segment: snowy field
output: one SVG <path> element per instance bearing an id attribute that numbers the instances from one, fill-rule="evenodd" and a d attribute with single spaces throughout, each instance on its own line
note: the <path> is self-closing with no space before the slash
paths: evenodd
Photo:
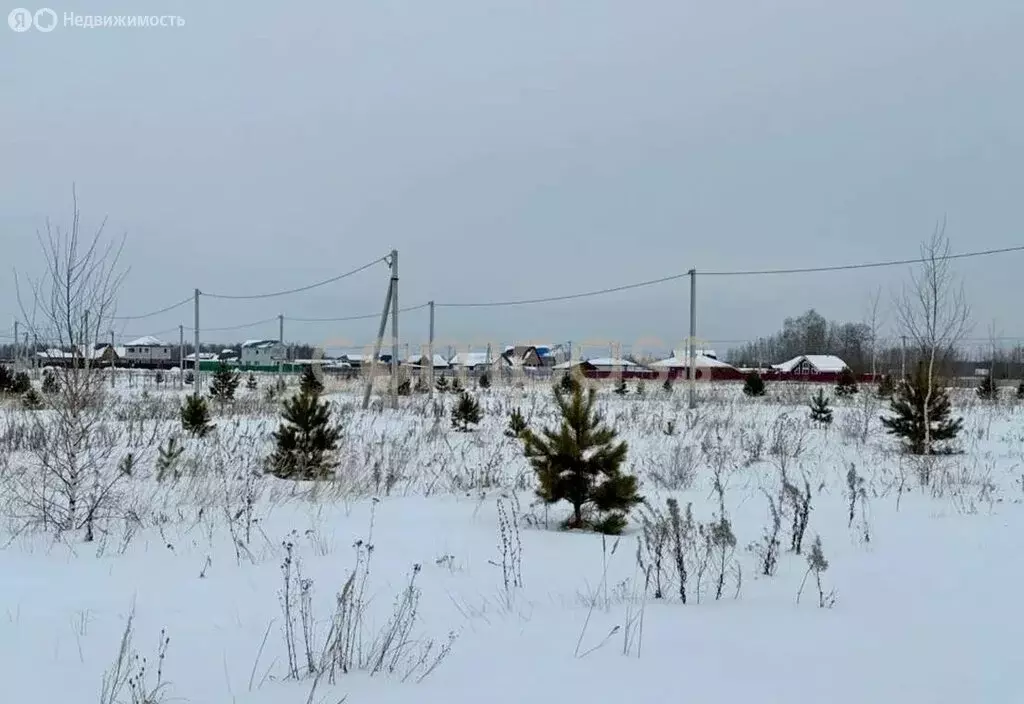
<path id="1" fill-rule="evenodd" d="M 957 390 L 953 410 L 966 418 L 957 453 L 925 463 L 903 456 L 877 420 L 885 410 L 870 392 L 837 404 L 832 427 L 809 424 L 806 386 L 770 384 L 767 398 L 745 399 L 737 386 L 700 387 L 700 408 L 688 412 L 682 386 L 667 395 L 656 384 L 622 398 L 601 387 L 600 408 L 629 444 L 629 463 L 652 510 L 664 515 L 670 497 L 700 525 L 720 520 L 723 507 L 735 538 L 705 544 L 699 531 L 683 542 L 683 584 L 673 547 L 642 522 L 665 525 L 641 506 L 620 538 L 558 530 L 567 507 L 533 505 L 533 476 L 517 441 L 504 434 L 510 410 L 519 406 L 534 429 L 555 422 L 547 385 L 478 391 L 485 419 L 473 433 L 453 432 L 448 413 L 454 397 L 401 397 L 401 409 L 358 410 L 359 389 L 334 385 L 327 395 L 344 430 L 337 480 L 313 484 L 280 481 L 261 472 L 277 422 L 277 407 L 243 385 L 233 407 L 215 410 L 216 432 L 204 439 L 179 438 L 183 451 L 175 461 L 161 460 L 160 448 L 181 431 L 177 416 L 181 392 L 137 383 L 108 394 L 102 436 L 116 447 L 101 478 L 118 477 L 101 503 L 94 542 L 48 530 L 34 496 L 39 438 L 31 433 L 31 413 L 9 400 L 0 411 L 0 698 L 11 703 L 162 702 L 265 704 L 431 702 L 508 704 L 560 702 L 793 702 L 936 704 L 1024 702 L 1024 610 L 1019 606 L 1024 564 L 1024 414 L 1013 401 L 988 406 Z M 779 563 L 764 576 L 774 502 L 779 510 Z M 801 555 L 791 551 L 794 513 L 810 501 Z M 807 556 L 818 535 L 828 567 L 809 574 Z M 796 490 L 783 494 L 783 472 Z"/>

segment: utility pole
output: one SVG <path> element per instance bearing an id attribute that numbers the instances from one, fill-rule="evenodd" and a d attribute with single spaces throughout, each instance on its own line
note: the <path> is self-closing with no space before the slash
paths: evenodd
<path id="1" fill-rule="evenodd" d="M 85 310 L 83 317 L 83 328 L 81 338 L 81 354 L 84 356 L 83 367 L 88 373 L 90 359 L 92 355 L 90 335 L 89 334 L 89 311 Z"/>
<path id="2" fill-rule="evenodd" d="M 19 369 L 19 321 L 15 318 L 14 325 L 14 363 L 15 369 Z"/>
<path id="3" fill-rule="evenodd" d="M 362 408 L 364 410 L 368 408 L 372 392 L 373 382 L 386 328 L 387 320 L 392 301 L 392 294 L 394 286 L 394 277 L 389 282 L 377 336 L 374 345 L 373 354 L 371 358 L 367 381 L 365 387 Z"/>
<path id="4" fill-rule="evenodd" d="M 392 288 L 391 303 L 392 309 L 391 316 L 392 338 L 391 381 L 391 396 L 392 408 L 398 409 L 398 381 L 399 361 L 398 357 L 399 341 L 398 312 L 399 308 L 398 299 L 398 284 L 399 280 L 398 269 L 398 249 L 393 249 L 391 253 L 392 281 L 391 290 Z"/>
<path id="5" fill-rule="evenodd" d="M 114 363 L 116 354 L 115 347 L 115 342 L 114 331 L 110 329 L 110 346 L 109 350 L 110 366 L 110 384 L 112 389 L 115 388 L 115 378 Z"/>
<path id="6" fill-rule="evenodd" d="M 689 352 L 688 385 L 688 405 L 690 409 L 696 409 L 696 303 L 696 269 L 691 269 L 688 273 L 690 277 L 690 309 L 689 332 Z"/>
<path id="7" fill-rule="evenodd" d="M 901 337 L 901 378 L 906 380 L 906 334 Z"/>
<path id="8" fill-rule="evenodd" d="M 433 350 L 435 323 L 435 304 L 432 299 L 429 303 L 429 328 L 427 352 L 429 371 L 428 377 L 429 381 L 428 396 L 432 398 L 434 394 L 435 381 L 434 376 Z"/>
<path id="9" fill-rule="evenodd" d="M 200 290 L 196 287 L 194 290 L 194 357 L 193 380 L 193 396 L 197 401 L 200 397 L 200 380 L 199 376 L 200 370 L 200 355 L 199 351 L 200 329 Z"/>
<path id="10" fill-rule="evenodd" d="M 282 349 L 284 346 L 284 318 L 283 314 L 279 314 L 279 343 Z M 279 384 L 283 382 L 284 368 L 284 362 L 283 358 L 279 358 L 278 369 Z"/>
<path id="11" fill-rule="evenodd" d="M 178 385 L 179 389 L 183 388 L 183 383 L 185 371 L 184 331 L 184 326 L 179 323 L 179 372 Z"/>

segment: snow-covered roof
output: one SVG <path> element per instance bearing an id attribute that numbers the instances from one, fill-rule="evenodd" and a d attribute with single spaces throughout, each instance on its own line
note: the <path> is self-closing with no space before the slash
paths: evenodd
<path id="1" fill-rule="evenodd" d="M 801 362 L 805 360 L 819 372 L 834 372 L 838 373 L 848 366 L 842 359 L 837 356 L 831 355 L 800 355 L 780 364 L 773 365 L 773 368 L 783 372 L 790 372 L 798 366 Z"/>
<path id="2" fill-rule="evenodd" d="M 405 363 L 412 365 L 421 365 L 424 361 L 427 355 L 419 354 L 413 354 L 408 357 Z M 433 366 L 436 368 L 447 368 L 449 365 L 442 355 L 434 354 L 433 357 Z"/>
<path id="3" fill-rule="evenodd" d="M 214 360 L 218 358 L 218 356 L 216 353 L 204 352 L 200 352 L 200 361 L 207 360 Z M 190 361 L 194 361 L 195 356 L 193 352 L 185 356 L 185 360 Z"/>
<path id="4" fill-rule="evenodd" d="M 689 357 L 687 355 L 682 357 L 676 356 L 654 362 L 650 365 L 653 368 L 689 368 Z M 709 356 L 702 354 L 697 354 L 695 361 L 696 368 L 726 368 L 731 367 L 731 365 Z"/>
<path id="5" fill-rule="evenodd" d="M 625 359 L 615 358 L 602 358 L 604 357 L 588 359 L 587 361 L 595 367 L 620 367 L 624 368 L 631 367 L 639 367 L 640 365 Z"/>
<path id="6" fill-rule="evenodd" d="M 153 336 L 144 336 L 128 342 L 127 341 L 126 346 L 131 346 L 135 347 L 138 346 L 147 347 L 166 346 L 166 343 Z"/>
<path id="7" fill-rule="evenodd" d="M 564 370 L 573 368 L 580 365 L 584 363 L 584 360 L 577 359 L 573 360 L 569 360 L 555 365 L 552 368 L 556 370 Z"/>
<path id="8" fill-rule="evenodd" d="M 673 349 L 671 357 L 681 359 L 688 359 L 689 355 L 689 348 L 679 350 Z M 717 351 L 711 350 L 696 349 L 696 355 L 701 356 L 701 355 L 715 359 L 718 359 Z"/>
<path id="9" fill-rule="evenodd" d="M 241 345 L 242 348 L 256 347 L 261 348 L 268 348 L 279 344 L 279 341 L 275 339 L 253 339 L 244 341 Z"/>
<path id="10" fill-rule="evenodd" d="M 454 366 L 464 366 L 473 367 L 495 362 L 493 356 L 489 361 L 487 352 L 467 352 L 465 353 L 459 353 L 452 357 L 449 363 Z"/>

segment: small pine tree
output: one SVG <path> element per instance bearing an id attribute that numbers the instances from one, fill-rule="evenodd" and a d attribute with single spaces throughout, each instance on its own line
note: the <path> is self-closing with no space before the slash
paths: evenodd
<path id="1" fill-rule="evenodd" d="M 249 391 L 253 391 L 257 390 L 258 386 L 256 378 L 254 374 L 251 371 L 247 377 L 246 386 Z"/>
<path id="2" fill-rule="evenodd" d="M 673 386 L 671 378 L 666 377 L 662 385 L 662 390 L 667 394 L 671 394 L 673 390 Z"/>
<path id="3" fill-rule="evenodd" d="M 625 379 L 620 378 L 617 383 L 613 390 L 613 392 L 621 396 L 625 396 L 628 392 L 628 388 Z"/>
<path id="4" fill-rule="evenodd" d="M 450 391 L 457 394 L 462 392 L 463 390 L 462 382 L 458 376 L 453 376 L 451 380 Z"/>
<path id="5" fill-rule="evenodd" d="M 282 423 L 273 435 L 276 445 L 275 451 L 268 460 L 268 472 L 282 479 L 309 480 L 329 477 L 333 472 L 337 461 L 335 455 L 341 433 L 340 429 L 332 424 L 330 407 L 328 401 L 321 401 L 319 395 L 314 393 L 301 392 L 285 402 L 282 414 Z"/>
<path id="6" fill-rule="evenodd" d="M 447 377 L 443 376 L 439 376 L 435 382 L 435 386 L 436 390 L 440 393 L 448 393 L 450 386 Z"/>
<path id="7" fill-rule="evenodd" d="M 589 527 L 605 533 L 618 534 L 625 527 L 627 513 L 644 499 L 637 493 L 637 477 L 622 473 L 628 450 L 627 443 L 617 440 L 617 431 L 605 425 L 602 416 L 595 410 L 596 392 L 593 388 L 585 393 L 580 388 L 569 395 L 556 388 L 555 398 L 561 417 L 560 427 L 548 427 L 538 434 L 528 429 L 523 431 L 524 451 L 538 477 L 537 496 L 546 503 L 554 504 L 564 500 L 572 505 L 573 513 L 564 526 L 571 529 Z M 584 509 L 592 506 L 600 515 L 596 521 L 587 519 Z"/>
<path id="8" fill-rule="evenodd" d="M 44 394 L 49 395 L 59 393 L 59 383 L 57 375 L 52 369 L 47 368 L 43 370 L 41 389 Z"/>
<path id="9" fill-rule="evenodd" d="M 755 371 L 751 371 L 747 376 L 744 383 L 743 393 L 749 397 L 760 397 L 766 394 L 765 384 L 761 376 Z"/>
<path id="10" fill-rule="evenodd" d="M 576 389 L 581 387 L 580 381 L 574 374 L 572 371 L 567 371 L 561 375 L 558 385 L 560 389 L 564 392 L 572 394 Z"/>
<path id="11" fill-rule="evenodd" d="M 184 384 L 189 385 L 193 384 L 195 380 L 195 375 L 193 371 L 189 371 L 184 374 L 183 381 Z"/>
<path id="12" fill-rule="evenodd" d="M 7 366 L 0 364 L 0 393 L 11 393 L 14 382 L 14 375 Z"/>
<path id="13" fill-rule="evenodd" d="M 481 419 L 481 413 L 479 404 L 467 391 L 460 391 L 458 400 L 451 411 L 451 419 L 453 427 L 458 431 L 463 432 L 468 432 L 471 425 L 478 425 Z"/>
<path id="14" fill-rule="evenodd" d="M 824 425 L 830 425 L 833 420 L 833 412 L 830 406 L 830 399 L 824 395 L 823 389 L 819 389 L 816 395 L 812 397 L 810 404 L 810 416 L 812 421 Z"/>
<path id="15" fill-rule="evenodd" d="M 835 390 L 836 396 L 843 397 L 854 395 L 858 392 L 858 385 L 855 375 L 849 367 L 843 367 L 838 376 Z"/>
<path id="16" fill-rule="evenodd" d="M 639 381 L 637 385 L 636 390 L 636 394 L 641 397 L 645 395 L 646 391 L 646 387 L 643 381 Z"/>
<path id="17" fill-rule="evenodd" d="M 999 389 L 991 375 L 989 374 L 982 379 L 976 390 L 978 398 L 985 401 L 998 401 Z"/>
<path id="18" fill-rule="evenodd" d="M 312 365 L 304 366 L 300 381 L 300 393 L 315 395 L 321 394 L 324 389 L 324 385 L 319 377 L 319 371 L 314 369 Z"/>
<path id="19" fill-rule="evenodd" d="M 896 384 L 891 374 L 884 374 L 879 380 L 877 390 L 877 396 L 881 399 L 890 399 L 896 391 Z"/>
<path id="20" fill-rule="evenodd" d="M 396 391 L 399 396 L 409 396 L 412 392 L 412 383 L 410 378 L 406 376 L 400 379 Z"/>
<path id="21" fill-rule="evenodd" d="M 159 370 L 157 370 L 154 376 L 154 382 L 157 386 L 163 384 L 165 380 L 163 372 Z"/>
<path id="22" fill-rule="evenodd" d="M 166 445 L 162 445 L 158 446 L 158 456 L 156 462 L 156 480 L 159 482 L 164 480 L 168 475 L 177 476 L 176 467 L 185 449 L 182 445 L 179 444 L 176 437 L 172 436 L 167 441 Z"/>
<path id="23" fill-rule="evenodd" d="M 926 366 L 920 365 L 914 377 L 901 382 L 891 402 L 893 416 L 880 418 L 888 433 L 902 438 L 909 453 L 916 455 L 933 454 L 936 443 L 954 439 L 962 428 L 963 418 L 950 419 L 951 408 L 948 396 L 943 388 L 932 382 L 929 397 L 929 381 Z M 929 432 L 926 438 L 925 411 L 927 404 Z"/>
<path id="24" fill-rule="evenodd" d="M 478 378 L 478 387 L 483 390 L 489 389 L 491 386 L 490 376 L 486 371 Z"/>
<path id="25" fill-rule="evenodd" d="M 41 396 L 34 388 L 30 388 L 22 397 L 22 407 L 26 410 L 32 411 L 41 410 L 44 404 Z"/>
<path id="26" fill-rule="evenodd" d="M 233 400 L 236 390 L 240 383 L 241 379 L 240 375 L 226 364 L 221 362 L 213 375 L 209 389 L 210 396 L 221 402 L 229 402 Z"/>
<path id="27" fill-rule="evenodd" d="M 1017 392 L 1016 396 L 1019 401 L 1024 400 L 1024 381 L 1021 381 L 1017 388 Z"/>
<path id="28" fill-rule="evenodd" d="M 13 378 L 13 381 L 9 391 L 14 394 L 25 394 L 32 388 L 30 378 L 27 372 L 22 371 L 16 373 Z"/>
<path id="29" fill-rule="evenodd" d="M 519 408 L 513 408 L 509 416 L 508 425 L 505 431 L 505 435 L 510 438 L 519 438 L 527 428 L 527 423 Z"/>
<path id="30" fill-rule="evenodd" d="M 180 409 L 180 416 L 183 429 L 195 437 L 205 437 L 214 427 L 210 420 L 209 407 L 204 399 L 195 395 L 188 395 Z"/>

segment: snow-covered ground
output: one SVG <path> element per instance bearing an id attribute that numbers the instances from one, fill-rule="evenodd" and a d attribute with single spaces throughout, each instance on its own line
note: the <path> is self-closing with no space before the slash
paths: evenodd
<path id="1" fill-rule="evenodd" d="M 510 409 L 519 406 L 534 428 L 554 421 L 550 391 L 542 385 L 478 392 L 486 417 L 475 433 L 452 432 L 448 416 L 423 396 L 402 397 L 400 410 L 359 410 L 356 387 L 333 387 L 328 395 L 345 430 L 337 482 L 313 485 L 282 482 L 260 473 L 276 423 L 273 406 L 242 387 L 236 407 L 217 413 L 217 432 L 203 440 L 182 439 L 185 451 L 158 482 L 158 447 L 177 432 L 178 390 L 121 388 L 108 400 L 108 434 L 118 442 L 115 464 L 131 453 L 130 472 L 117 484 L 94 542 L 45 530 L 25 491 L 35 462 L 27 413 L 10 402 L 0 412 L 0 670 L 4 702 L 132 702 L 133 691 L 157 689 L 151 701 L 221 704 L 464 702 L 800 702 L 930 704 L 1024 702 L 1024 612 L 1018 603 L 1024 570 L 1024 414 L 1009 400 L 993 408 L 957 391 L 953 408 L 966 418 L 959 454 L 933 459 L 928 487 L 921 484 L 922 467 L 899 453 L 876 419 L 885 410 L 864 394 L 837 405 L 835 424 L 825 429 L 807 422 L 807 387 L 771 387 L 767 399 L 744 399 L 735 386 L 702 387 L 699 410 L 687 411 L 683 388 L 617 397 L 605 387 L 598 398 L 607 418 L 630 444 L 629 462 L 650 505 L 661 513 L 672 496 L 702 524 L 719 517 L 719 486 L 736 541 L 735 551 L 714 551 L 698 581 L 702 550 L 699 539 L 687 553 L 687 604 L 681 603 L 675 559 L 668 549 L 660 575 L 664 598 L 655 598 L 658 570 L 643 571 L 654 559 L 638 510 L 619 539 L 558 530 L 564 507 L 533 506 L 531 472 L 516 441 L 503 434 Z M 792 502 L 782 502 L 779 564 L 773 577 L 761 574 L 763 544 L 783 469 L 797 489 L 811 488 L 811 509 L 801 556 L 791 553 Z M 806 556 L 818 535 L 828 562 L 820 595 Z M 131 615 L 122 679 L 134 678 L 105 700 L 103 683 L 117 680 L 117 660 Z M 863 482 L 850 517 L 850 467 Z M 326 667 L 340 648 L 350 667 Z M 724 575 L 721 599 L 715 599 L 719 572 Z M 288 631 L 294 633 L 295 653 L 289 658 Z"/>

